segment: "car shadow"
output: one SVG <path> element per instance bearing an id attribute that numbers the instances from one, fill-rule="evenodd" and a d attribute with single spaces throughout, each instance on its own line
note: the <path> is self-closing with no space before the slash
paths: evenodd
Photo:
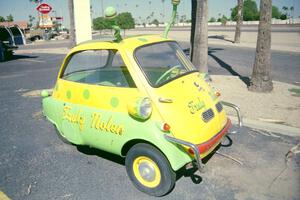
<path id="1" fill-rule="evenodd" d="M 38 58 L 38 56 L 34 56 L 22 55 L 13 55 L 11 59 L 10 60 L 26 59 Z"/>
<path id="2" fill-rule="evenodd" d="M 198 170 L 194 163 L 192 166 L 187 169 L 186 170 L 186 166 L 184 166 L 177 171 L 176 174 L 176 180 L 178 180 L 183 177 L 186 177 L 191 179 L 194 184 L 199 184 L 203 181 L 203 177 L 201 175 L 202 174 L 204 175 L 207 170 L 207 166 L 204 167 L 204 171 L 203 173 L 201 172 L 199 177 L 198 173 L 197 175 L 196 173 Z M 221 147 L 223 148 L 230 147 L 233 143 L 232 138 L 231 140 L 230 136 L 226 135 L 219 145 L 208 155 L 204 158 L 203 157 L 202 162 L 205 166 L 209 161 L 216 153 Z"/>
<path id="3" fill-rule="evenodd" d="M 124 166 L 125 164 L 125 158 L 122 157 L 115 154 L 110 153 L 102 150 L 97 149 L 87 146 L 79 145 L 81 146 L 76 146 L 78 151 L 84 154 L 88 155 L 92 155 L 100 157 L 105 159 L 119 164 Z"/>
<path id="4" fill-rule="evenodd" d="M 238 76 L 241 81 L 244 82 L 244 83 L 247 87 L 250 86 L 250 78 L 246 76 L 243 76 L 233 69 L 233 67 L 225 62 L 221 59 L 215 55 L 214 54 L 215 52 L 225 50 L 221 48 L 210 48 L 209 46 L 208 51 L 208 55 L 214 59 L 219 65 L 221 67 L 228 71 L 231 75 L 236 76 Z M 190 48 L 186 48 L 188 49 L 183 49 L 183 51 L 185 54 L 185 55 L 189 57 L 190 53 Z M 210 73 L 210 70 L 209 71 Z"/>

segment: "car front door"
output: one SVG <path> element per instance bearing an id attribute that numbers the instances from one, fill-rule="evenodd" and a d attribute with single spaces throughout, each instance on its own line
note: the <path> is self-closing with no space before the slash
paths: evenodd
<path id="1" fill-rule="evenodd" d="M 112 50 L 89 50 L 77 52 L 71 56 L 61 74 L 56 86 L 57 91 L 53 94 L 65 103 L 62 116 L 61 130 L 65 137 L 71 141 L 78 140 L 82 140 L 82 143 L 91 146 L 108 151 L 112 151 L 113 142 L 120 140 L 127 129 L 127 124 L 129 119 L 127 107 L 127 102 L 134 97 L 140 95 L 118 51 Z"/>

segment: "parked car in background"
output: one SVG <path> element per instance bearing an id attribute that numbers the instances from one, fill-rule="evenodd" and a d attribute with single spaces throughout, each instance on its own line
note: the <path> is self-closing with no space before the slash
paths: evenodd
<path id="1" fill-rule="evenodd" d="M 10 29 L 10 30 L 13 35 L 13 40 L 14 38 L 15 45 L 24 45 L 26 44 L 26 40 L 25 36 L 21 30 L 18 26 L 13 26 L 8 28 Z"/>
<path id="2" fill-rule="evenodd" d="M 0 26 L 0 61 L 3 61 L 11 58 L 13 54 L 13 51 L 17 49 L 19 47 L 16 45 L 25 45 L 26 43 L 25 37 L 23 33 L 19 27 L 18 26 L 14 26 L 8 27 Z"/>
<path id="3" fill-rule="evenodd" d="M 5 27 L 1 26 L 3 27 L 0 27 L 0 61 L 3 61 L 12 57 L 13 53 L 13 49 L 14 50 L 18 48 L 15 44 L 14 40 L 13 35 L 10 30 L 9 28 Z"/>

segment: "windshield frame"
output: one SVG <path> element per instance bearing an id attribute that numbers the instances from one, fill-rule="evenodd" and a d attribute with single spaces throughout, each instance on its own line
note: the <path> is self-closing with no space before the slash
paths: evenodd
<path id="1" fill-rule="evenodd" d="M 148 77 L 140 63 L 136 55 L 136 51 L 137 51 L 142 48 L 149 46 L 151 46 L 162 43 L 175 43 L 179 48 L 180 53 L 184 56 L 186 57 L 186 56 L 182 50 L 182 49 L 178 43 L 179 42 L 177 42 L 173 40 L 166 40 L 168 41 L 163 41 L 155 42 L 147 44 L 140 46 L 135 49 L 134 48 L 133 56 L 137 64 L 142 72 L 148 83 L 152 88 L 159 88 L 171 82 L 172 81 L 182 77 L 188 75 L 192 73 L 199 72 L 191 62 L 190 60 L 186 58 L 188 62 L 187 64 L 186 61 L 180 60 L 185 66 L 187 68 L 195 68 L 182 74 L 180 74 L 165 81 L 156 85 L 151 82 Z"/>

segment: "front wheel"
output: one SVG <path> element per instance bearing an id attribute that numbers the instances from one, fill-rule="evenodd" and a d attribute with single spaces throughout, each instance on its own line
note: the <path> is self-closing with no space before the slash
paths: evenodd
<path id="1" fill-rule="evenodd" d="M 166 194 L 173 189 L 175 184 L 176 174 L 171 168 L 169 163 L 165 156 L 158 150 L 152 146 L 148 144 L 136 144 L 131 148 L 127 154 L 125 162 L 127 173 L 135 187 L 139 190 L 152 196 L 162 196 Z"/>

